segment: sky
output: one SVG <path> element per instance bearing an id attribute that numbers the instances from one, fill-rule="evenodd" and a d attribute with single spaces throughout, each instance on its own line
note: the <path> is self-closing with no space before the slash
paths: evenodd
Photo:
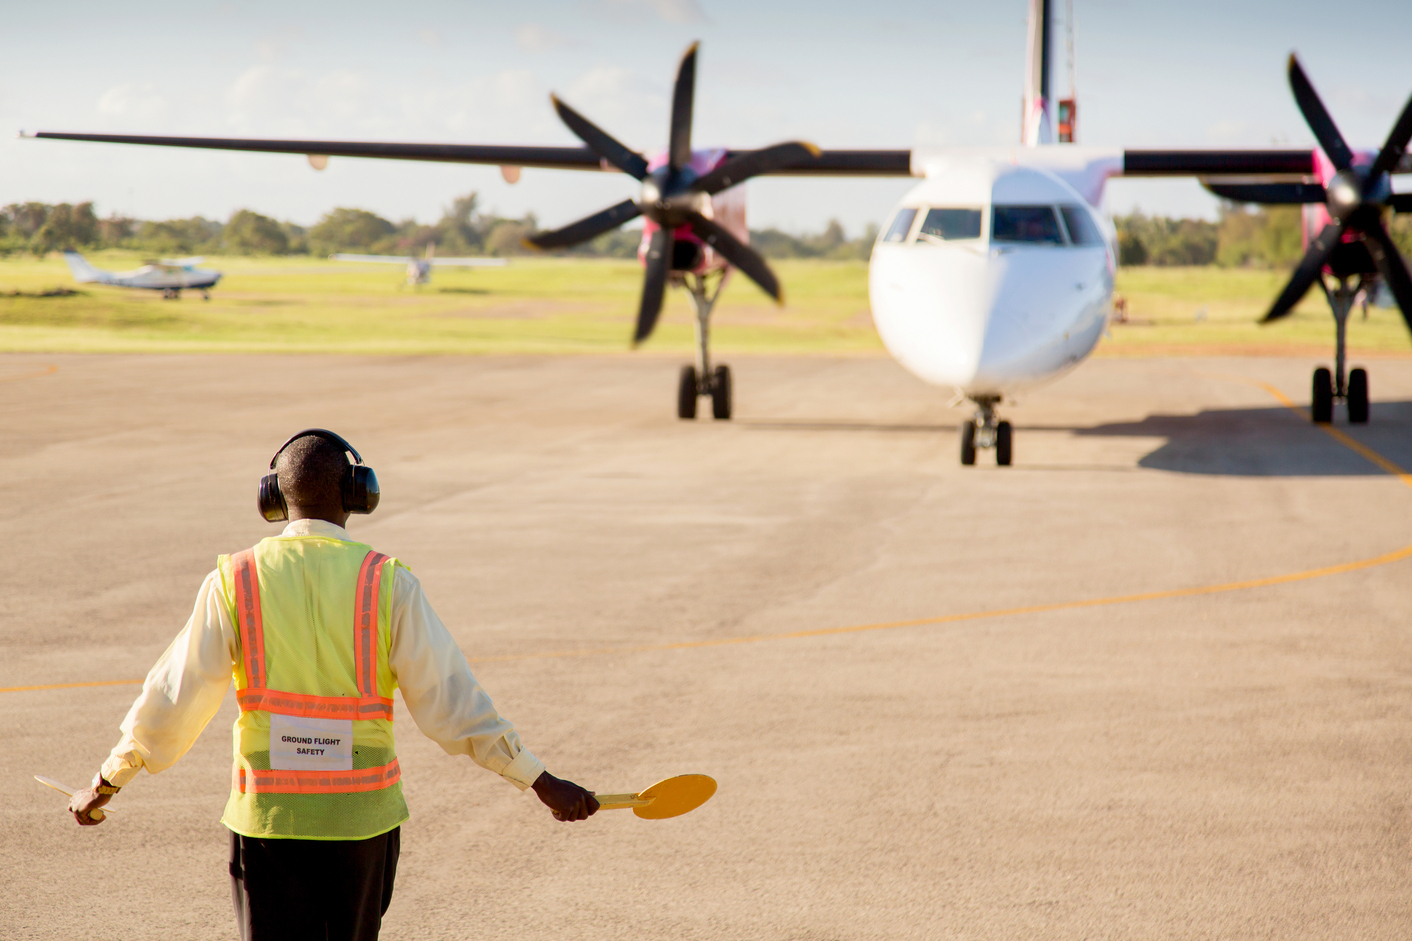
<path id="1" fill-rule="evenodd" d="M 799 138 L 830 149 L 1009 144 L 1018 141 L 1026 36 L 1027 0 L 854 2 L 774 0 L 574 0 L 513 4 L 422 0 L 415 4 L 242 1 L 13 4 L 0 39 L 0 129 L 379 140 L 576 145 L 548 104 L 551 90 L 636 150 L 665 146 L 671 85 L 682 50 L 699 39 L 694 145 L 748 148 Z M 1378 147 L 1412 90 L 1412 58 L 1403 49 L 1412 31 L 1412 3 L 1290 0 L 1071 0 L 1080 143 L 1135 148 L 1307 146 L 1313 141 L 1289 94 L 1284 62 L 1294 50 L 1353 146 Z M 197 215 L 223 220 L 241 207 L 308 226 L 338 205 L 365 208 L 395 220 L 435 221 L 455 196 L 476 190 L 484 207 L 512 217 L 532 211 L 542 226 L 557 226 L 635 194 L 635 182 L 623 175 L 526 169 L 518 185 L 505 184 L 496 168 L 335 158 L 319 173 L 298 156 L 236 154 L 17 139 L 0 134 L 0 201 L 95 202 L 98 211 L 154 219 Z M 748 183 L 750 225 L 811 233 L 837 217 L 851 234 L 880 221 L 916 180 L 766 179 Z M 1116 180 L 1104 202 L 1109 211 L 1214 217 L 1217 203 L 1193 181 Z M 1069 86 L 1061 52 L 1058 91 Z"/>

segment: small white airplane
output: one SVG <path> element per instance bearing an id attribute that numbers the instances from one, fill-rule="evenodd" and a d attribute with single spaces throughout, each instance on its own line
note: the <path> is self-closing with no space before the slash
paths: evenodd
<path id="1" fill-rule="evenodd" d="M 1319 144 L 1318 148 L 1242 150 L 1130 150 L 1073 145 L 1076 101 L 1051 96 L 1055 20 L 1050 0 L 1030 0 L 1027 66 L 1020 145 L 1006 148 L 887 150 L 824 150 L 797 140 L 755 150 L 692 149 L 691 136 L 697 46 L 681 59 L 674 88 L 667 149 L 649 156 L 633 151 L 556 97 L 551 104 L 584 147 L 477 145 L 179 137 L 37 132 L 39 138 L 305 155 L 317 170 L 325 166 L 330 155 L 499 165 L 507 183 L 519 180 L 521 167 L 623 172 L 641 183 L 637 194 L 592 216 L 527 240 L 540 248 L 560 248 L 590 239 L 640 216 L 646 218 L 638 255 L 646 271 L 633 342 L 647 339 L 657 320 L 668 284 L 688 289 L 697 314 L 697 363 L 683 368 L 678 389 L 678 417 L 695 418 L 698 397 L 710 396 L 714 418 L 729 419 L 732 393 L 729 367 L 709 364 L 709 316 L 727 274 L 737 268 L 779 302 L 783 291 L 764 259 L 749 246 L 742 182 L 759 175 L 856 175 L 925 177 L 892 211 L 871 256 L 869 286 L 873 318 L 886 348 L 909 372 L 976 404 L 975 416 L 961 427 L 961 462 L 973 465 L 977 449 L 995 448 L 998 465 L 1012 463 L 1012 429 L 995 411 L 1006 397 L 1055 379 L 1091 355 L 1111 316 L 1117 255 L 1115 229 L 1100 211 L 1106 181 L 1114 176 L 1197 177 L 1215 194 L 1241 202 L 1303 203 L 1307 254 L 1264 320 L 1285 316 L 1316 281 L 1329 299 L 1337 322 L 1335 374 L 1322 367 L 1314 373 L 1313 420 L 1330 421 L 1335 398 L 1346 401 L 1351 422 L 1368 421 L 1368 375 L 1360 368 L 1345 374 L 1344 328 L 1353 297 L 1381 282 L 1390 289 L 1412 330 L 1412 278 L 1382 224 L 1387 210 L 1412 211 L 1412 194 L 1394 194 L 1390 174 L 1412 172 L 1405 150 L 1412 137 L 1412 100 L 1379 151 L 1351 151 L 1293 56 L 1288 71 L 1294 97 Z"/>
<path id="2" fill-rule="evenodd" d="M 504 267 L 508 260 L 501 258 L 475 257 L 435 257 L 435 243 L 428 243 L 424 257 L 336 253 L 329 256 L 331 260 L 349 262 L 400 264 L 406 265 L 406 280 L 408 285 L 415 287 L 431 282 L 431 268 L 436 267 Z"/>
<path id="3" fill-rule="evenodd" d="M 210 299 L 210 290 L 222 277 L 222 272 L 195 267 L 205 259 L 201 257 L 165 259 L 125 272 L 113 272 L 93 267 L 79 252 L 70 249 L 63 252 L 64 258 L 77 283 L 94 283 L 135 289 L 160 290 L 166 299 L 178 299 L 182 289 L 200 290 L 206 300 Z"/>

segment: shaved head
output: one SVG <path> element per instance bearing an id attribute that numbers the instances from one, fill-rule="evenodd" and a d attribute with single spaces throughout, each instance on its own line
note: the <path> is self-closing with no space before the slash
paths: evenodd
<path id="1" fill-rule="evenodd" d="M 276 466 L 280 490 L 288 505 L 310 508 L 318 507 L 341 508 L 343 504 L 342 482 L 349 466 L 344 450 L 337 444 L 325 437 L 310 434 L 296 439 L 279 455 Z"/>

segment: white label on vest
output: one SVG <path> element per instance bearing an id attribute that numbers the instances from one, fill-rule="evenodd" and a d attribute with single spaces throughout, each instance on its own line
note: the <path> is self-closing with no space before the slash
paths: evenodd
<path id="1" fill-rule="evenodd" d="M 353 720 L 326 719 L 270 714 L 270 768 L 278 770 L 313 770 L 320 771 L 351 770 L 353 766 Z"/>

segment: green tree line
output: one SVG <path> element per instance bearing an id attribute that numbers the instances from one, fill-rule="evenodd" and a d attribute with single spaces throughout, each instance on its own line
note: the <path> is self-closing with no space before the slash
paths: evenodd
<path id="1" fill-rule="evenodd" d="M 1225 267 L 1285 268 L 1293 266 L 1304 254 L 1301 227 L 1301 206 L 1252 207 L 1228 203 L 1221 205 L 1217 221 L 1146 216 L 1140 212 L 1114 218 L 1118 236 L 1119 262 L 1123 265 L 1217 265 Z M 1412 215 L 1394 215 L 1389 224 L 1390 232 L 1404 256 L 1412 255 Z"/>

